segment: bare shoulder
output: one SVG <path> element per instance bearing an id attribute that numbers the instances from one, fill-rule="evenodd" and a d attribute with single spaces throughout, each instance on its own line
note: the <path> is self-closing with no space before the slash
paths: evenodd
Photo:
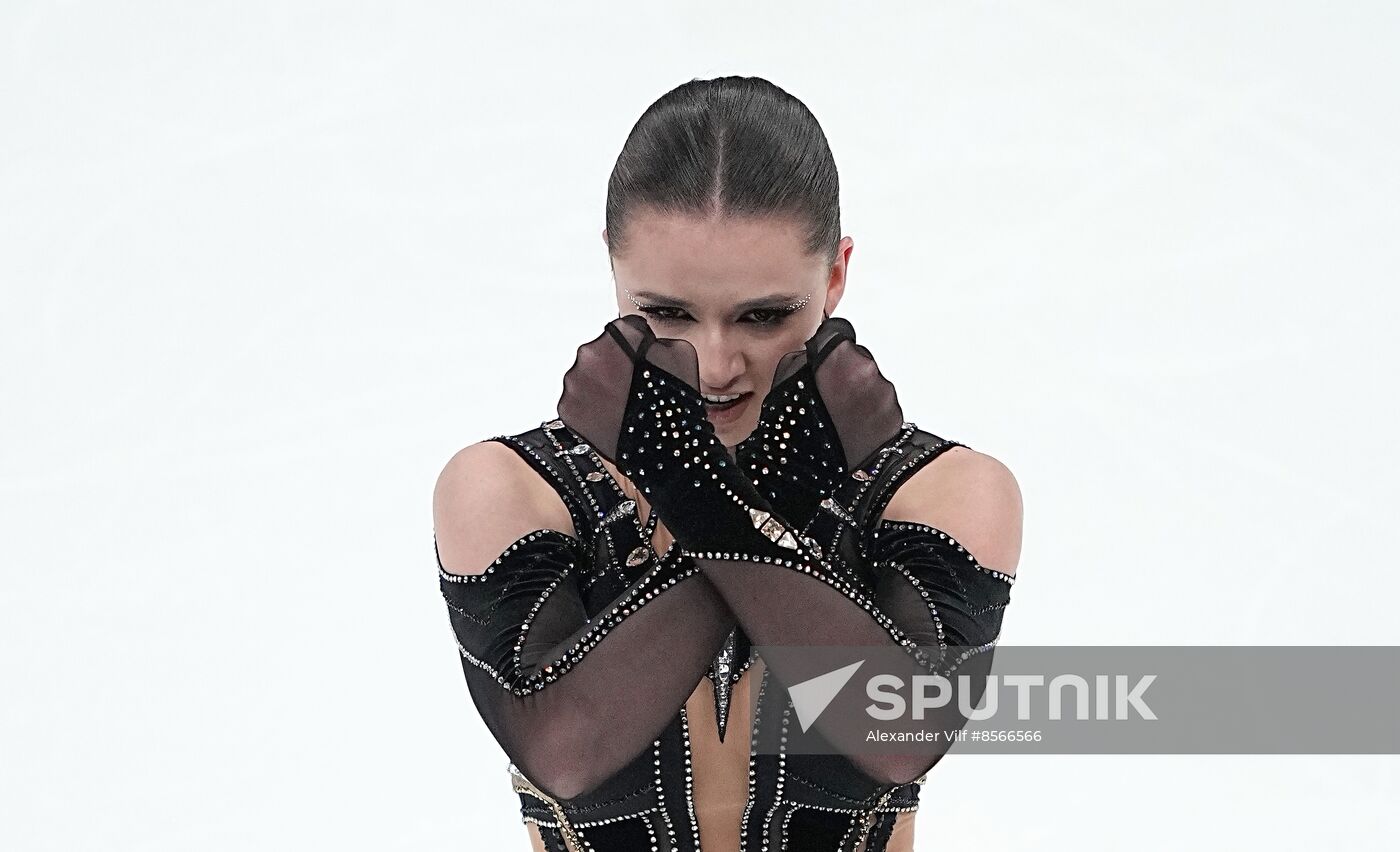
<path id="1" fill-rule="evenodd" d="M 1021 493 L 1016 479 L 1007 466 L 992 456 L 958 446 L 947 450 L 917 471 L 899 486 L 881 517 L 887 520 L 904 520 L 925 524 L 947 533 L 955 539 L 984 566 L 1010 574 L 1015 574 L 1021 550 L 1023 509 Z"/>
<path id="2" fill-rule="evenodd" d="M 466 575 L 481 573 L 512 543 L 524 535 L 539 529 L 552 529 L 576 536 L 571 516 L 557 492 L 511 448 L 496 440 L 474 443 L 456 452 L 447 462 L 438 477 L 433 494 L 433 526 L 439 561 L 447 572 Z"/>

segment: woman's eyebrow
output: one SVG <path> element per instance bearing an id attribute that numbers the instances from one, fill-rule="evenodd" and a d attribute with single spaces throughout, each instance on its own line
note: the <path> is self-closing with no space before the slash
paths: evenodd
<path id="1" fill-rule="evenodd" d="M 752 309 L 777 305 L 784 305 L 800 300 L 804 294 L 775 293 L 765 296 L 741 302 L 735 307 L 741 312 Z M 661 305 L 689 310 L 693 309 L 693 305 L 685 300 L 645 290 L 631 291 L 635 297 L 657 303 Z"/>

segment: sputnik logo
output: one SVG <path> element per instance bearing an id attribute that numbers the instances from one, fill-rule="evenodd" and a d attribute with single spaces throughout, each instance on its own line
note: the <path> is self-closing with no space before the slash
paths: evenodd
<path id="1" fill-rule="evenodd" d="M 789 692 L 801 729 L 805 733 L 865 661 L 861 660 L 836 670 L 798 683 L 789 688 Z"/>

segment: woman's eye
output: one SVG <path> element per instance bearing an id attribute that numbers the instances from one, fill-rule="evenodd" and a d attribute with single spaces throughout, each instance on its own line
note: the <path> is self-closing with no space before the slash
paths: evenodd
<path id="1" fill-rule="evenodd" d="M 757 309 L 749 313 L 753 323 L 761 325 L 774 325 L 780 323 L 788 314 L 788 312 L 776 309 Z"/>
<path id="2" fill-rule="evenodd" d="M 650 319 L 664 323 L 679 323 L 693 320 L 683 309 L 672 306 L 649 305 L 638 308 Z M 742 320 L 748 324 L 764 326 L 774 326 L 780 324 L 792 311 L 775 308 L 753 309 Z"/>
<path id="3" fill-rule="evenodd" d="M 685 312 L 679 308 L 664 306 L 647 306 L 639 309 L 649 317 L 664 322 L 679 321 L 685 318 Z"/>

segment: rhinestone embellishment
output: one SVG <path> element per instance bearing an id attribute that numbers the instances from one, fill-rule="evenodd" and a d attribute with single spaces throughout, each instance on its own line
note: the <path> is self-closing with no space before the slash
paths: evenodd
<path id="1" fill-rule="evenodd" d="M 823 499 L 819 505 L 823 509 L 829 512 L 848 524 L 856 525 L 855 519 L 831 497 L 828 497 Z"/>
<path id="2" fill-rule="evenodd" d="M 736 629 L 731 631 L 712 663 L 714 671 L 713 683 L 717 730 L 720 741 L 723 742 L 726 731 L 732 693 L 731 671 L 735 658 L 735 643 Z"/>
<path id="3" fill-rule="evenodd" d="M 760 531 L 771 540 L 776 542 L 784 533 L 785 529 L 782 524 L 769 517 L 760 527 Z"/>
<path id="4" fill-rule="evenodd" d="M 650 547 L 643 545 L 635 548 L 630 552 L 626 558 L 626 564 L 630 567 L 636 567 L 641 565 L 648 561 L 652 555 L 652 551 Z"/>
<path id="5" fill-rule="evenodd" d="M 615 507 L 603 518 L 601 524 L 606 525 L 625 516 L 632 514 L 636 509 L 637 503 L 633 500 L 629 499 L 621 502 Z"/>
<path id="6" fill-rule="evenodd" d="M 586 479 L 591 482 L 598 482 L 603 480 L 607 477 L 604 473 L 596 471 L 586 473 Z"/>

